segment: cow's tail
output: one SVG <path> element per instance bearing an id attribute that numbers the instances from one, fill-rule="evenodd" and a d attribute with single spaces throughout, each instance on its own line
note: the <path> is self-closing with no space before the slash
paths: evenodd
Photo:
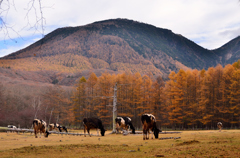
<path id="1" fill-rule="evenodd" d="M 129 122 L 129 125 L 132 130 L 132 134 L 135 134 L 135 128 L 133 126 L 131 122 Z"/>
<path id="2" fill-rule="evenodd" d="M 38 125 L 38 121 L 36 120 L 34 120 L 32 126 L 33 124 L 33 128 Z"/>

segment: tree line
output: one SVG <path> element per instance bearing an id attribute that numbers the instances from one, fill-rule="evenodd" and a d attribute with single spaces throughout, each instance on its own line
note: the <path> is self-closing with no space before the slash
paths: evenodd
<path id="1" fill-rule="evenodd" d="M 118 116 L 127 116 L 132 118 L 133 123 L 137 128 L 141 128 L 140 116 L 144 113 L 150 113 L 156 116 L 159 127 L 166 127 L 174 129 L 209 129 L 216 128 L 217 122 L 222 122 L 225 128 L 240 128 L 240 61 L 227 65 L 223 68 L 220 64 L 215 67 L 211 67 L 207 70 L 189 70 L 185 71 L 181 69 L 177 73 L 171 72 L 169 76 L 169 80 L 165 81 L 160 77 L 155 78 L 150 74 L 141 76 L 140 73 L 131 74 L 131 73 L 114 74 L 104 73 L 98 78 L 93 72 L 88 79 L 82 77 L 76 85 L 71 97 L 72 103 L 72 109 L 75 125 L 81 125 L 83 117 L 99 117 L 107 127 L 111 127 L 112 123 L 112 118 L 113 88 L 117 82 L 117 108 Z"/>
<path id="2" fill-rule="evenodd" d="M 106 128 L 112 128 L 112 120 L 114 87 L 117 82 L 117 110 L 118 116 L 126 116 L 131 117 L 134 127 L 141 129 L 140 116 L 144 113 L 150 113 L 156 116 L 158 127 L 162 128 L 183 129 L 209 129 L 216 128 L 217 122 L 222 122 L 225 128 L 240 128 L 240 60 L 231 65 L 211 67 L 207 70 L 181 70 L 169 73 L 169 80 L 163 80 L 160 76 L 155 77 L 150 73 L 146 75 L 128 73 L 114 74 L 104 73 L 98 77 L 93 73 L 86 79 L 84 76 L 78 80 L 75 86 L 71 89 L 58 85 L 38 85 L 35 89 L 30 85 L 17 85 L 17 87 L 7 87 L 0 83 L 0 126 L 5 126 L 9 124 L 20 125 L 23 127 L 31 127 L 32 120 L 35 118 L 44 119 L 48 123 L 56 122 L 68 126 L 82 128 L 82 121 L 84 117 L 97 117 L 101 119 Z"/>
<path id="3" fill-rule="evenodd" d="M 71 125 L 71 121 L 73 117 L 69 111 L 71 108 L 71 102 L 70 98 L 71 94 L 71 89 L 57 85 L 44 84 L 34 85 L 29 84 L 5 85 L 0 83 L 0 126 L 14 125 L 18 127 L 25 128 L 31 128 L 33 119 L 37 118 L 44 120 L 49 124 L 50 123 L 57 122 L 68 125 Z"/>

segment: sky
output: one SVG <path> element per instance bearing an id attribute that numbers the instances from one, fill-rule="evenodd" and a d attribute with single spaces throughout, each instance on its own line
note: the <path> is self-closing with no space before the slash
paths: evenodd
<path id="1" fill-rule="evenodd" d="M 226 43 L 240 35 L 240 0 L 4 0 L 0 2 L 0 57 L 2 57 L 26 47 L 40 39 L 45 35 L 53 31 L 58 28 L 72 26 L 83 26 L 98 21 L 110 19 L 122 18 L 141 22 L 156 26 L 156 27 L 168 29 L 177 34 L 180 34 L 201 46 L 207 49 L 215 49 L 221 47 Z"/>

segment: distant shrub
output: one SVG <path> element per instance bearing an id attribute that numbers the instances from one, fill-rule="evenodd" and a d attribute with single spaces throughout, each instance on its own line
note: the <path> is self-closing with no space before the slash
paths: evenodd
<path id="1" fill-rule="evenodd" d="M 57 84 L 59 82 L 58 79 L 54 79 L 52 82 L 52 84 Z"/>

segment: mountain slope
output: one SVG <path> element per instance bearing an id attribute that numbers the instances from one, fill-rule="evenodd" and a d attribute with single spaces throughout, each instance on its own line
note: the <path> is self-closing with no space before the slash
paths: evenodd
<path id="1" fill-rule="evenodd" d="M 240 59 L 240 36 L 239 36 L 234 39 L 230 41 L 221 47 L 217 49 L 213 50 L 214 53 L 221 57 L 221 64 L 225 65 L 227 64 L 231 64 L 235 62 L 239 59 Z"/>
<path id="2" fill-rule="evenodd" d="M 48 34 L 44 38 L 24 49 L 11 54 L 1 59 L 0 64 L 1 67 L 10 67 L 14 69 L 20 69 L 29 71 L 46 70 L 68 72 L 74 73 L 85 70 L 103 70 L 101 69 L 112 70 L 118 72 L 122 72 L 126 71 L 134 73 L 137 72 L 144 74 L 151 72 L 155 75 L 163 75 L 167 76 L 171 71 L 178 71 L 180 68 L 185 69 L 192 68 L 201 69 L 211 67 L 223 62 L 221 60 L 225 54 L 225 49 L 221 49 L 212 51 L 203 48 L 188 39 L 169 30 L 160 28 L 147 24 L 125 19 L 112 19 L 93 23 L 85 26 L 60 28 Z M 236 51 L 235 55 L 236 57 L 240 53 Z M 229 60 L 224 61 L 223 63 L 229 63 Z"/>

